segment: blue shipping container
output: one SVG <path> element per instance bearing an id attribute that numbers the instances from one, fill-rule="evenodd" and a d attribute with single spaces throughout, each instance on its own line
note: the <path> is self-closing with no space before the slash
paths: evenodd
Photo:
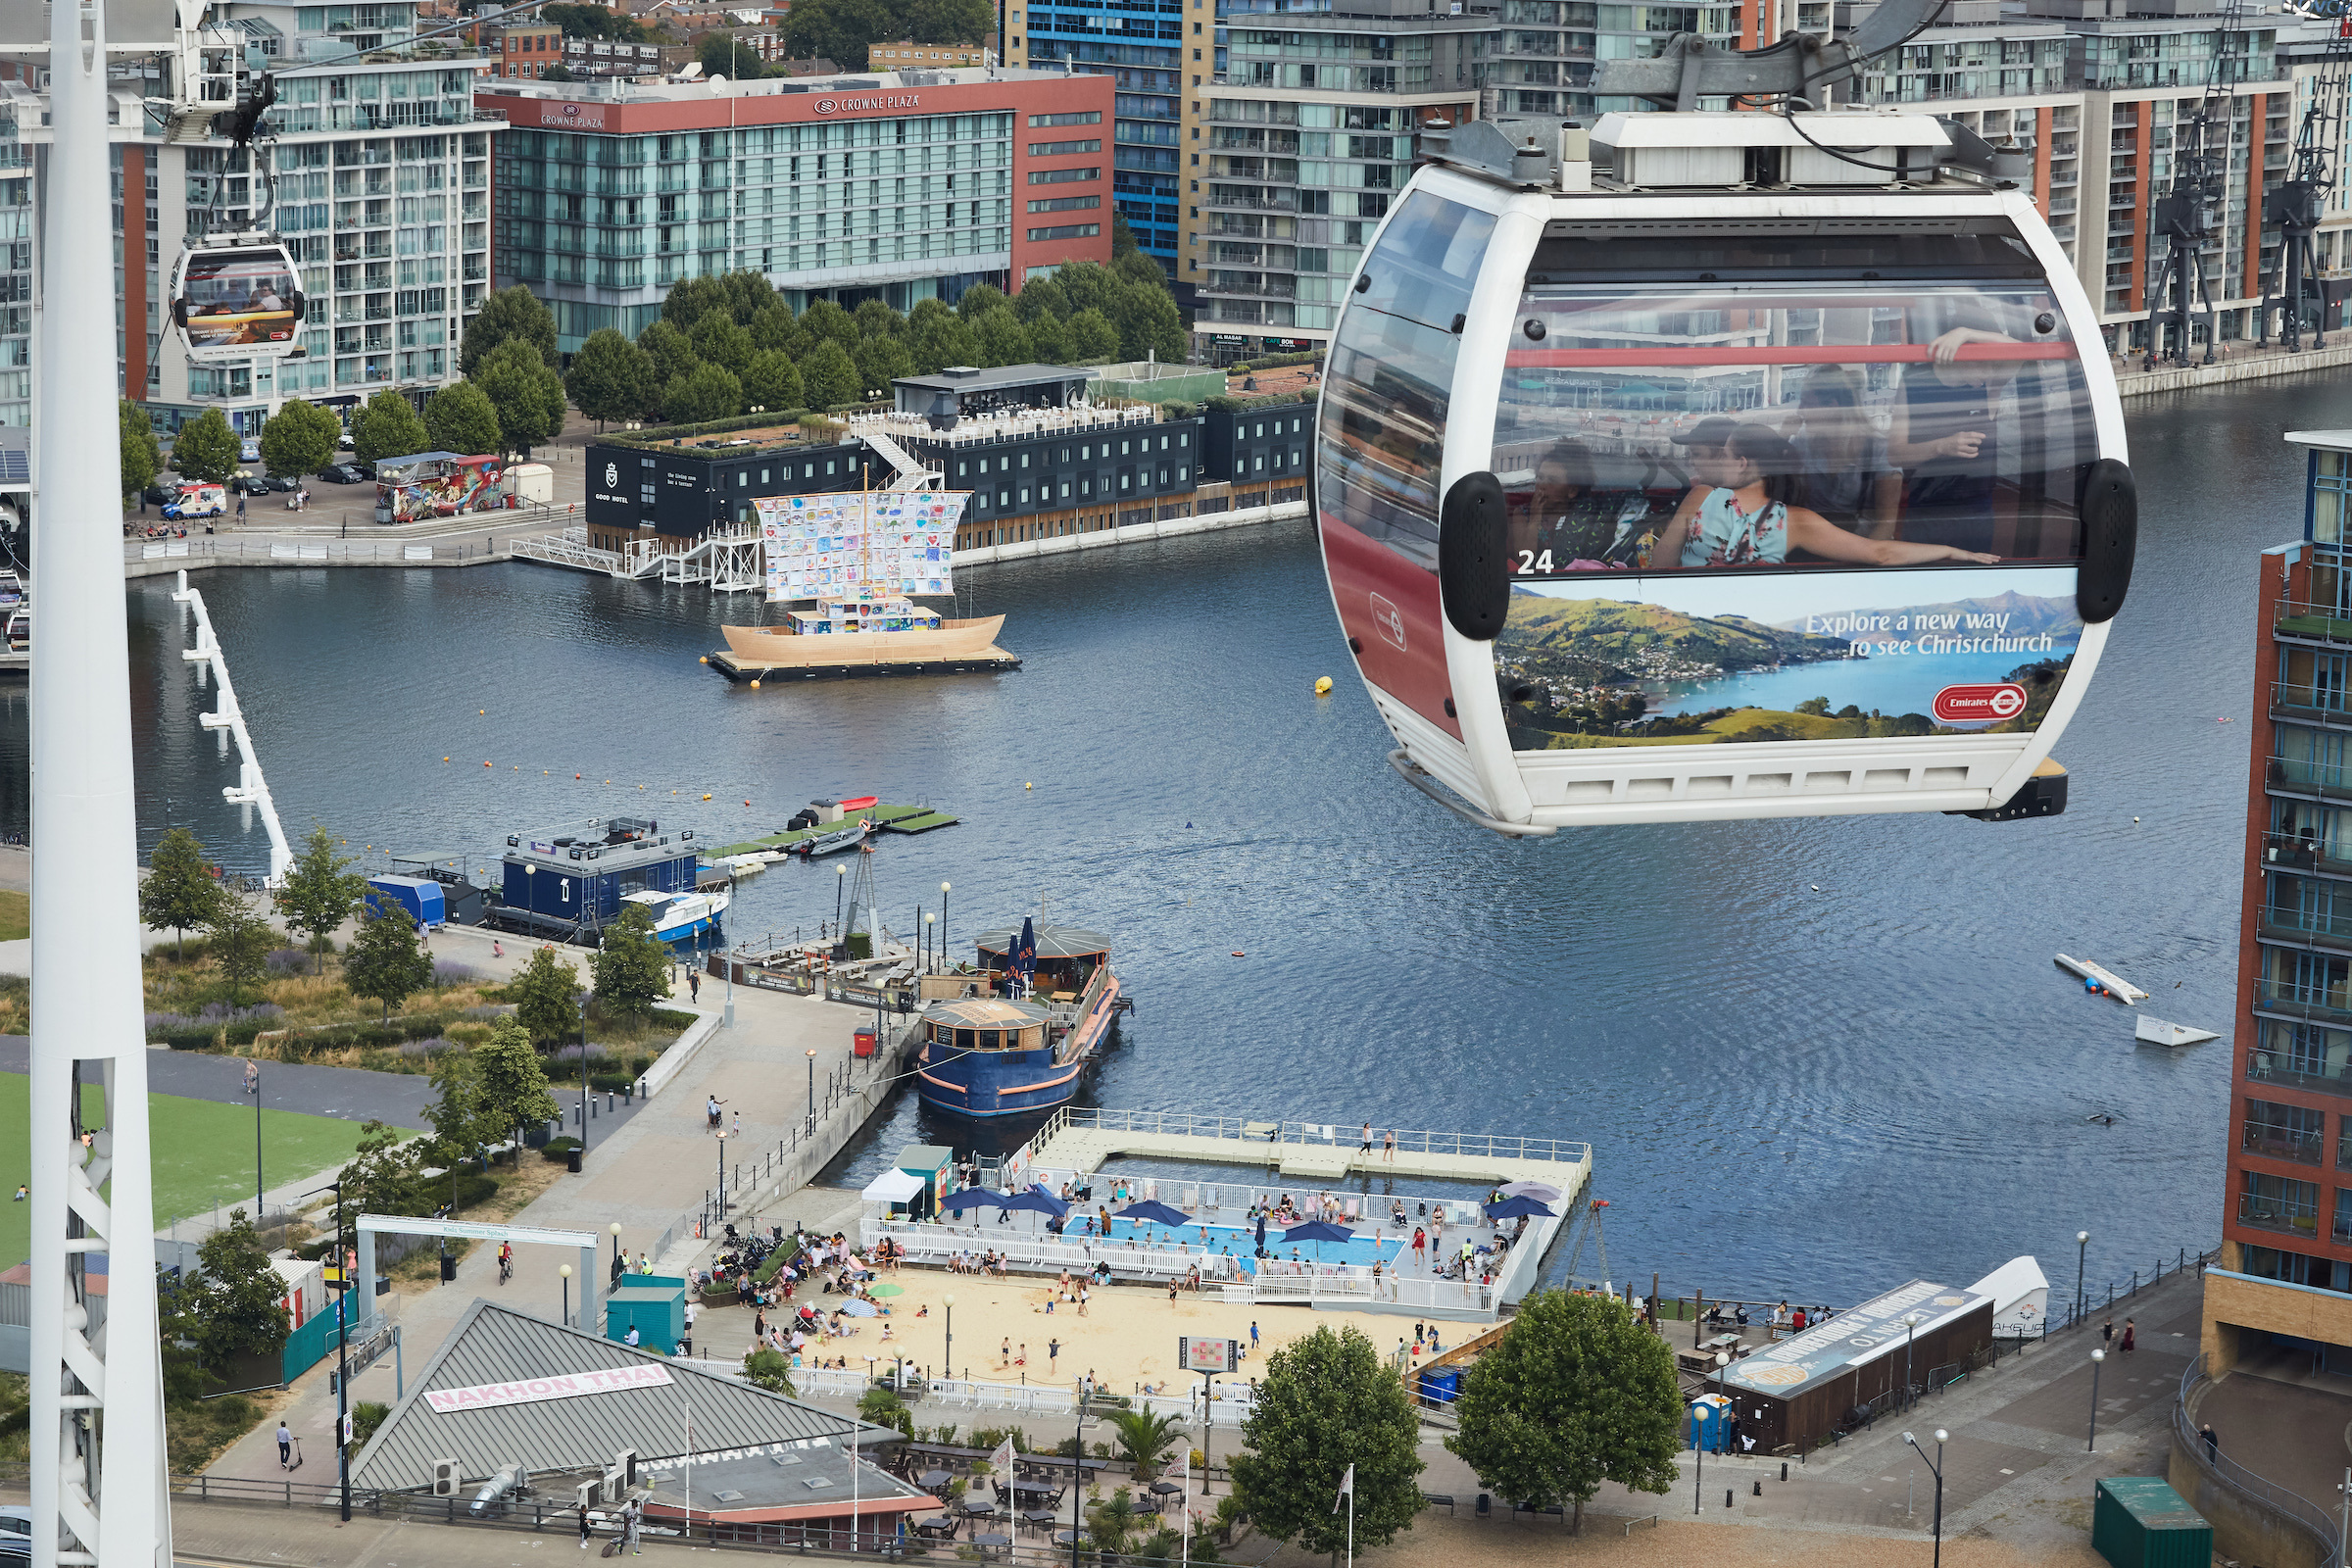
<path id="1" fill-rule="evenodd" d="M 396 904 L 407 912 L 412 920 L 427 926 L 438 926 L 446 923 L 447 915 L 445 894 L 442 884 L 431 879 L 385 875 L 369 878 L 369 889 L 383 896 L 378 902 L 384 905 Z"/>

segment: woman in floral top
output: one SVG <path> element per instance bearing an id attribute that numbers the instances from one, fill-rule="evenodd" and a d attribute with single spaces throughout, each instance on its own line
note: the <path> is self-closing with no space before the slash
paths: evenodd
<path id="1" fill-rule="evenodd" d="M 1947 561 L 1998 564 L 1999 557 L 1943 545 L 1864 538 L 1840 529 L 1807 508 L 1788 504 L 1788 484 L 1799 469 L 1798 456 L 1784 437 L 1761 423 L 1740 423 L 1724 433 L 1720 446 L 1700 438 L 1690 443 L 1695 481 L 1672 519 L 1659 534 L 1650 558 L 1652 567 L 1701 568 L 1785 564 L 1792 548 L 1827 561 L 1881 565 L 1906 565 Z"/>

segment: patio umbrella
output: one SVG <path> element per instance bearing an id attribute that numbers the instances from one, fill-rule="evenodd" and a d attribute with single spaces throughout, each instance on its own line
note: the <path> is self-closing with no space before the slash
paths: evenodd
<path id="1" fill-rule="evenodd" d="M 1166 1204 L 1152 1200 L 1144 1200 L 1118 1211 L 1115 1217 L 1138 1222 L 1148 1222 L 1178 1228 L 1191 1223 L 1191 1216 Z"/>
<path id="2" fill-rule="evenodd" d="M 877 1315 L 879 1309 L 870 1302 L 853 1298 L 842 1302 L 839 1309 L 848 1315 L 862 1318 Z"/>
<path id="3" fill-rule="evenodd" d="M 905 1294 L 905 1287 L 892 1283 L 878 1283 L 868 1287 L 866 1294 L 873 1297 L 884 1298 Z"/>
<path id="4" fill-rule="evenodd" d="M 1538 1181 L 1529 1180 L 1504 1184 L 1497 1190 L 1505 1197 L 1529 1197 L 1547 1203 L 1557 1202 L 1564 1197 L 1563 1191 L 1555 1185 Z"/>
<path id="5" fill-rule="evenodd" d="M 1011 1212 L 1033 1211 L 1044 1213 L 1058 1218 L 1067 1213 L 1069 1205 L 1041 1189 L 1033 1188 L 1002 1200 L 1001 1206 Z"/>
<path id="6" fill-rule="evenodd" d="M 1346 1242 L 1352 1240 L 1355 1233 L 1347 1228 L 1320 1221 L 1312 1221 L 1284 1231 L 1283 1242 L 1295 1244 L 1303 1241 L 1310 1241 L 1317 1244 L 1316 1255 L 1319 1260 L 1319 1244 L 1324 1241 Z"/>
<path id="7" fill-rule="evenodd" d="M 1262 1211 L 1255 1222 L 1255 1249 L 1262 1252 L 1265 1247 L 1266 1220 Z"/>
<path id="8" fill-rule="evenodd" d="M 985 1188 L 974 1187 L 960 1190 L 943 1200 L 941 1207 L 945 1210 L 955 1212 L 973 1207 L 1005 1207 L 1008 1201 L 1004 1196 Z"/>
<path id="9" fill-rule="evenodd" d="M 1555 1217 L 1554 1210 L 1530 1196 L 1512 1196 L 1495 1202 L 1484 1205 L 1484 1212 L 1492 1219 L 1513 1218 L 1523 1216 Z"/>

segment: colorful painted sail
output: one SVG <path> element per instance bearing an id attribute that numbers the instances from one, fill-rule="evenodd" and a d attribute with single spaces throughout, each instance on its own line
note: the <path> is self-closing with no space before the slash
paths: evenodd
<path id="1" fill-rule="evenodd" d="M 969 499 L 969 492 L 883 492 L 770 497 L 756 501 L 763 548 L 766 596 L 770 602 L 943 596 L 953 594 L 954 534 Z"/>

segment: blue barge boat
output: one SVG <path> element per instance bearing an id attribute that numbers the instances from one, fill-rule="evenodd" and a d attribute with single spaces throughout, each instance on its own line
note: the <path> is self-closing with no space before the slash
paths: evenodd
<path id="1" fill-rule="evenodd" d="M 1081 928 L 1050 925 L 1034 928 L 1034 973 L 1030 971 L 1022 931 L 1011 928 L 987 933 L 977 943 L 989 994 L 933 1002 L 924 1010 L 915 1058 L 919 1097 L 925 1105 L 948 1115 L 985 1119 L 1050 1109 L 1071 1099 L 1080 1075 L 1113 1030 L 1117 1014 L 1132 1007 L 1109 964 L 1108 940 Z"/>

